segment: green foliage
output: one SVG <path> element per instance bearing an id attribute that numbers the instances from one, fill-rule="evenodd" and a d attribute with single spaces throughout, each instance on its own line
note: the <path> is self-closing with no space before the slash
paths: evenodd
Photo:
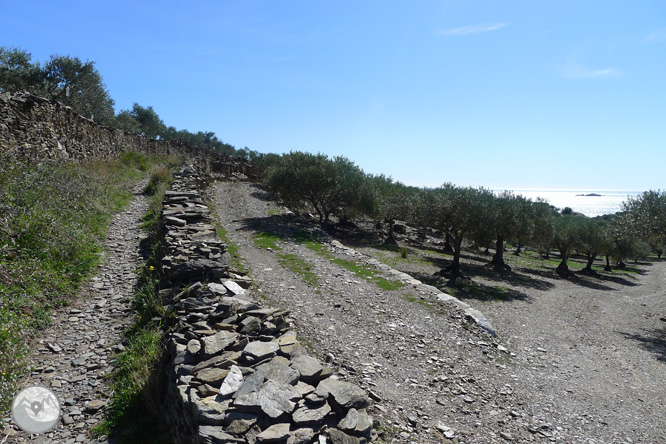
<path id="1" fill-rule="evenodd" d="M 134 168 L 140 171 L 147 171 L 149 167 L 149 160 L 147 156 L 141 153 L 134 151 L 126 151 L 120 154 L 119 160 L 125 165 L 129 167 Z"/>
<path id="2" fill-rule="evenodd" d="M 576 225 L 577 235 L 577 240 L 576 247 L 577 251 L 586 257 L 587 262 L 584 272 L 592 272 L 592 266 L 594 259 L 607 248 L 607 240 L 604 233 L 605 232 L 606 224 L 603 219 L 596 219 L 581 218 Z"/>
<path id="3" fill-rule="evenodd" d="M 389 226 L 389 232 L 386 240 L 389 242 L 393 241 L 393 228 L 396 220 L 406 220 L 412 212 L 412 205 L 418 189 L 413 187 L 408 187 L 401 183 L 392 180 L 392 178 L 382 175 L 368 177 L 369 186 L 372 193 L 373 199 L 372 214 L 375 220 L 388 222 Z"/>
<path id="4" fill-rule="evenodd" d="M 473 233 L 477 232 L 489 222 L 488 213 L 488 207 L 492 198 L 492 192 L 482 188 L 460 187 L 447 183 L 436 189 L 425 190 L 425 194 L 432 194 L 421 202 L 427 203 L 430 208 L 421 206 L 420 211 L 428 213 L 430 215 L 419 216 L 423 220 L 430 221 L 434 227 L 449 235 L 452 241 L 454 252 L 453 262 L 447 267 L 454 277 L 460 274 L 460 257 L 463 240 Z"/>
<path id="5" fill-rule="evenodd" d="M 18 48 L 12 48 L 0 47 L 0 90 L 13 92 L 18 91 L 35 91 L 39 88 L 40 82 L 40 70 L 38 65 L 34 65 L 31 60 L 31 54 Z"/>
<path id="6" fill-rule="evenodd" d="M 660 255 L 666 242 L 666 191 L 656 191 L 650 190 L 644 192 L 636 197 L 630 198 L 623 204 L 622 209 L 624 214 L 621 220 L 624 232 L 632 235 L 637 239 L 652 246 L 652 249 Z"/>
<path id="7" fill-rule="evenodd" d="M 408 256 L 408 249 L 406 247 L 402 247 L 401 246 L 400 253 L 401 258 L 406 259 Z"/>
<path id="8" fill-rule="evenodd" d="M 218 139 L 214 132 L 206 131 L 192 132 L 165 125 L 152 106 L 144 107 L 135 102 L 131 110 L 123 110 L 114 116 L 114 103 L 93 61 L 82 62 L 78 57 L 53 55 L 42 65 L 32 62 L 30 52 L 17 48 L 0 47 L 0 91 L 18 92 L 27 91 L 62 103 L 73 108 L 76 112 L 99 123 L 155 139 L 182 141 L 192 146 L 218 153 L 232 155 L 237 154 L 249 160 L 257 157 L 260 171 L 265 167 L 262 161 L 276 155 L 266 155 L 251 151 L 247 147 L 237 151 L 233 145 L 227 144 Z"/>
<path id="9" fill-rule="evenodd" d="M 113 123 L 114 117 L 114 102 L 105 86 L 101 75 L 94 66 L 95 62 L 89 61 L 83 62 L 77 57 L 52 55 L 42 68 L 41 73 L 44 90 L 48 99 L 59 101 L 73 108 L 77 112 L 85 117 L 94 118 L 97 122 L 109 125 Z"/>
<path id="10" fill-rule="evenodd" d="M 28 91 L 62 103 L 73 108 L 77 113 L 103 124 L 110 125 L 114 123 L 114 102 L 105 86 L 101 75 L 92 61 L 83 62 L 77 57 L 53 55 L 42 65 L 32 63 L 30 54 L 21 49 L 1 47 L 0 52 L 0 89 L 11 92 L 22 91 Z"/>
<path id="11" fill-rule="evenodd" d="M 132 128 L 138 128 L 137 132 L 151 139 L 155 139 L 164 134 L 166 128 L 164 123 L 151 106 L 143 107 L 137 103 L 134 103 L 132 110 L 125 110 L 120 112 L 119 115 L 122 115 L 122 119 L 121 123 L 127 131 Z"/>
<path id="12" fill-rule="evenodd" d="M 148 195 L 164 194 L 164 192 L 173 181 L 173 173 L 169 167 L 161 164 L 154 167 L 151 173 L 151 176 L 148 183 L 144 189 L 144 193 Z"/>
<path id="13" fill-rule="evenodd" d="M 161 330 L 158 325 L 139 330 L 128 337 L 128 346 L 117 358 L 112 382 L 114 396 L 103 421 L 97 425 L 91 430 L 91 434 L 95 436 L 119 434 L 119 443 L 157 443 L 161 442 L 160 431 L 160 426 L 164 427 L 161 420 L 159 399 L 156 395 L 161 388 L 156 378 L 156 364 L 160 358 L 160 352 L 163 348 Z"/>
<path id="14" fill-rule="evenodd" d="M 560 254 L 561 261 L 556 270 L 560 274 L 569 272 L 569 268 L 567 264 L 568 259 L 573 250 L 579 242 L 580 234 L 585 217 L 570 214 L 564 215 L 555 219 L 553 244 Z"/>
<path id="15" fill-rule="evenodd" d="M 372 282 L 380 288 L 389 291 L 398 289 L 404 286 L 401 282 L 393 280 L 389 280 L 377 275 L 377 271 L 370 267 L 357 264 L 355 261 L 339 258 L 334 258 L 330 261 L 354 273 L 358 277 Z"/>
<path id="16" fill-rule="evenodd" d="M 330 160 L 325 154 L 315 154 L 300 152 L 292 152 L 282 156 L 278 163 L 269 168 L 264 179 L 264 184 L 269 191 L 275 195 L 285 204 L 293 208 L 300 209 L 313 210 L 317 213 L 321 225 L 329 222 L 330 216 L 334 214 L 341 218 L 351 219 L 359 214 L 367 214 L 371 211 L 372 203 L 372 197 L 365 185 L 366 181 L 364 173 L 352 161 L 340 156 Z"/>

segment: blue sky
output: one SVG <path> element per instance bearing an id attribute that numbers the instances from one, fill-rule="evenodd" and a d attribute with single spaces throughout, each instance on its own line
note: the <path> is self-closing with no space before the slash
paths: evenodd
<path id="1" fill-rule="evenodd" d="M 662 1 L 412 1 L 284 1 L 138 1 L 46 1 L 4 2 L 0 16 L 0 46 L 17 46 L 32 53 L 34 60 L 44 61 L 52 54 L 66 54 L 94 61 L 116 103 L 116 111 L 130 108 L 134 102 L 154 108 L 166 124 L 192 131 L 211 130 L 227 143 L 264 152 L 310 151 L 349 157 L 368 173 L 384 173 L 410 185 L 438 186 L 444 182 L 501 189 L 538 189 L 641 190 L 662 188 L 666 158 L 666 2 Z"/>

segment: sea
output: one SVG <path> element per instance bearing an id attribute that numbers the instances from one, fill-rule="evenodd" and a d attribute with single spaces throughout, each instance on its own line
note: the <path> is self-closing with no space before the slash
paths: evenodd
<path id="1" fill-rule="evenodd" d="M 608 214 L 613 214 L 621 210 L 621 205 L 630 197 L 635 197 L 643 192 L 637 191 L 611 191 L 589 190 L 512 190 L 515 194 L 519 194 L 534 201 L 538 197 L 546 199 L 548 203 L 560 209 L 570 207 L 575 212 L 581 213 L 589 217 L 593 217 Z M 589 194 L 596 194 L 596 196 Z"/>

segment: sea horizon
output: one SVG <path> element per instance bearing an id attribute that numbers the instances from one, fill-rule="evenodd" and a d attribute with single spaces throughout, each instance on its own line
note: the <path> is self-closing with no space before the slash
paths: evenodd
<path id="1" fill-rule="evenodd" d="M 532 188 L 530 189 L 511 189 L 513 193 L 521 195 L 534 201 L 536 198 L 541 197 L 560 210 L 569 207 L 575 212 L 581 213 L 589 217 L 593 217 L 620 212 L 622 203 L 627 201 L 628 197 L 635 197 L 644 191 L 618 190 L 578 189 L 544 189 Z M 587 196 L 590 194 L 598 194 L 598 196 Z M 492 190 L 501 192 L 505 190 Z"/>

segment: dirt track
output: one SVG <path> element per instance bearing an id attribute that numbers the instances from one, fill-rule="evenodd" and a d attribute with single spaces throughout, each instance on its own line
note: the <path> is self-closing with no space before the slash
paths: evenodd
<path id="1" fill-rule="evenodd" d="M 407 287 L 387 292 L 329 261 L 288 237 L 296 220 L 276 215 L 282 211 L 255 185 L 244 183 L 221 183 L 209 190 L 222 224 L 246 261 L 260 293 L 268 303 L 294 310 L 295 325 L 303 341 L 310 344 L 317 355 L 328 357 L 344 376 L 366 387 L 381 399 L 374 412 L 384 441 L 424 443 L 447 442 L 469 443 L 518 442 L 615 443 L 666 443 L 666 329 L 665 262 L 656 262 L 637 267 L 639 274 L 616 277 L 560 279 L 553 275 L 517 269 L 508 277 L 500 277 L 502 286 L 518 297 L 488 302 L 471 294 L 466 301 L 482 311 L 493 323 L 500 337 L 499 343 L 472 328 L 454 311 Z M 281 251 L 302 257 L 320 279 L 319 285 L 309 286 L 297 275 L 281 266 L 275 252 L 257 248 L 250 237 L 260 231 L 281 232 Z M 413 275 L 426 276 L 433 272 L 427 268 L 411 271 Z M 363 248 L 363 253 L 372 254 L 374 250 Z M 479 282 L 492 285 L 482 277 Z"/>

